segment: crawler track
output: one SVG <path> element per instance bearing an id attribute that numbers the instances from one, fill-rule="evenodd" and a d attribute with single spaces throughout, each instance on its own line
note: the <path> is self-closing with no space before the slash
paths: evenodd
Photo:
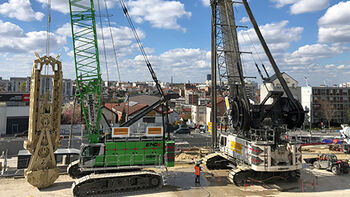
<path id="1" fill-rule="evenodd" d="M 259 172 L 251 170 L 232 169 L 229 173 L 229 181 L 234 184 L 238 186 L 241 186 L 247 183 L 265 183 L 270 182 L 274 180 L 281 180 L 296 181 L 298 180 L 300 176 L 300 172 L 298 170 L 294 171 L 280 172 Z"/>
<path id="2" fill-rule="evenodd" d="M 73 195 L 78 197 L 91 195 L 111 193 L 118 192 L 125 192 L 142 190 L 149 189 L 157 189 L 163 187 L 163 180 L 161 175 L 152 171 L 139 171 L 137 172 L 123 172 L 119 173 L 97 174 L 93 174 L 85 176 L 75 181 L 72 186 Z"/>

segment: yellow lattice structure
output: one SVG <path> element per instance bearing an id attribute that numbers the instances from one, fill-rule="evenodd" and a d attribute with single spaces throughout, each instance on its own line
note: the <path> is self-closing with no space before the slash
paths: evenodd
<path id="1" fill-rule="evenodd" d="M 31 78 L 30 107 L 28 138 L 24 144 L 24 148 L 28 150 L 32 155 L 28 167 L 24 173 L 27 181 L 32 185 L 38 188 L 44 188 L 53 184 L 59 175 L 59 170 L 56 165 L 54 153 L 60 145 L 60 127 L 61 115 L 62 93 L 62 69 L 61 62 L 58 61 L 59 57 L 55 58 L 49 56 L 40 57 L 36 54 L 37 58 L 34 62 Z M 46 86 L 52 84 L 52 88 L 45 89 Z M 44 84 L 45 87 L 39 87 Z M 44 81 L 40 83 L 42 79 Z M 47 82 L 52 81 L 52 83 Z"/>

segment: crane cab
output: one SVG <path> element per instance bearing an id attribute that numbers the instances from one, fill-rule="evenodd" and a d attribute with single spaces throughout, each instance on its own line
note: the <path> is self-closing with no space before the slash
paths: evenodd
<path id="1" fill-rule="evenodd" d="M 96 164 L 101 163 L 103 164 L 104 152 L 104 148 L 106 146 L 102 143 L 99 143 L 95 144 L 82 144 L 81 151 L 80 163 L 81 167 L 90 168 L 96 166 Z"/>

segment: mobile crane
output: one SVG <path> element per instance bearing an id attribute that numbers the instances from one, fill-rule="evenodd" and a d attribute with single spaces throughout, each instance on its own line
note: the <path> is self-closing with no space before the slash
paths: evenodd
<path id="1" fill-rule="evenodd" d="M 100 123 L 102 118 L 101 105 L 101 78 L 97 38 L 94 5 L 94 0 L 69 0 L 74 55 L 78 96 L 83 113 L 87 130 L 88 144 L 82 144 L 81 149 L 80 158 L 78 161 L 71 163 L 67 170 L 69 175 L 74 178 L 78 178 L 73 184 L 72 188 L 74 196 L 84 196 L 92 194 L 106 193 L 111 192 L 155 188 L 162 186 L 163 182 L 163 178 L 161 174 L 150 170 L 143 170 L 144 168 L 161 167 L 170 167 L 174 165 L 174 154 L 175 142 L 165 138 L 164 123 L 164 113 L 162 113 L 163 121 L 163 126 L 157 127 L 147 127 L 144 136 L 133 136 L 130 126 L 151 111 L 159 107 L 163 110 L 169 97 L 163 93 L 157 78 L 148 59 L 129 15 L 124 1 L 120 0 L 125 15 L 130 25 L 143 56 L 161 97 L 158 102 L 146 108 L 133 118 L 117 127 L 111 128 L 111 133 L 106 135 L 102 132 Z"/>
<path id="2" fill-rule="evenodd" d="M 229 175 L 229 180 L 237 185 L 242 185 L 245 181 L 254 180 L 266 180 L 276 176 L 291 179 L 297 179 L 302 165 L 301 148 L 300 144 L 287 141 L 283 136 L 287 131 L 301 126 L 304 120 L 304 111 L 300 103 L 294 98 L 273 57 L 262 35 L 250 8 L 246 0 L 240 2 L 228 0 L 211 0 L 212 16 L 212 74 L 213 132 L 213 149 L 216 150 L 213 154 L 208 155 L 205 160 L 208 169 L 214 169 L 232 166 Z M 284 91 L 269 91 L 268 94 L 260 104 L 251 104 L 247 96 L 245 85 L 245 76 L 243 76 L 243 71 L 237 33 L 237 27 L 233 10 L 233 3 L 242 3 L 248 15 L 254 29 L 266 54 L 278 80 Z M 228 93 L 225 99 L 227 109 L 225 118 L 221 121 L 218 134 L 216 132 L 216 115 L 215 111 L 216 99 L 216 72 L 218 69 L 220 77 L 224 76 L 227 81 L 227 87 L 221 87 L 221 90 L 227 90 Z M 263 77 L 257 64 L 255 64 L 264 83 L 271 82 L 271 77 Z M 272 104 L 266 104 L 269 99 L 273 100 Z"/>

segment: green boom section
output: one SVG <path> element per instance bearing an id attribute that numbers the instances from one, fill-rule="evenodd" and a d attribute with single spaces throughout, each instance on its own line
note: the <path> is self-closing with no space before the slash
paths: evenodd
<path id="1" fill-rule="evenodd" d="M 119 142 L 106 142 L 104 155 L 97 156 L 95 162 L 95 167 L 99 167 L 106 166 L 104 167 L 127 166 L 142 166 L 153 165 L 158 166 L 165 165 L 169 167 L 174 166 L 174 148 L 175 144 L 172 140 L 169 147 L 167 141 L 164 148 L 164 142 L 160 140 L 151 141 Z M 172 161 L 168 161 L 169 154 L 172 155 Z M 170 152 L 167 150 L 170 149 Z"/>
<path id="2" fill-rule="evenodd" d="M 78 98 L 80 98 L 81 107 L 83 112 L 88 133 L 88 137 L 91 143 L 96 143 L 99 141 L 100 121 L 102 116 L 101 107 L 101 80 L 99 56 L 97 38 L 94 7 L 93 0 L 69 0 L 73 46 L 76 75 L 76 80 L 78 91 Z"/>

